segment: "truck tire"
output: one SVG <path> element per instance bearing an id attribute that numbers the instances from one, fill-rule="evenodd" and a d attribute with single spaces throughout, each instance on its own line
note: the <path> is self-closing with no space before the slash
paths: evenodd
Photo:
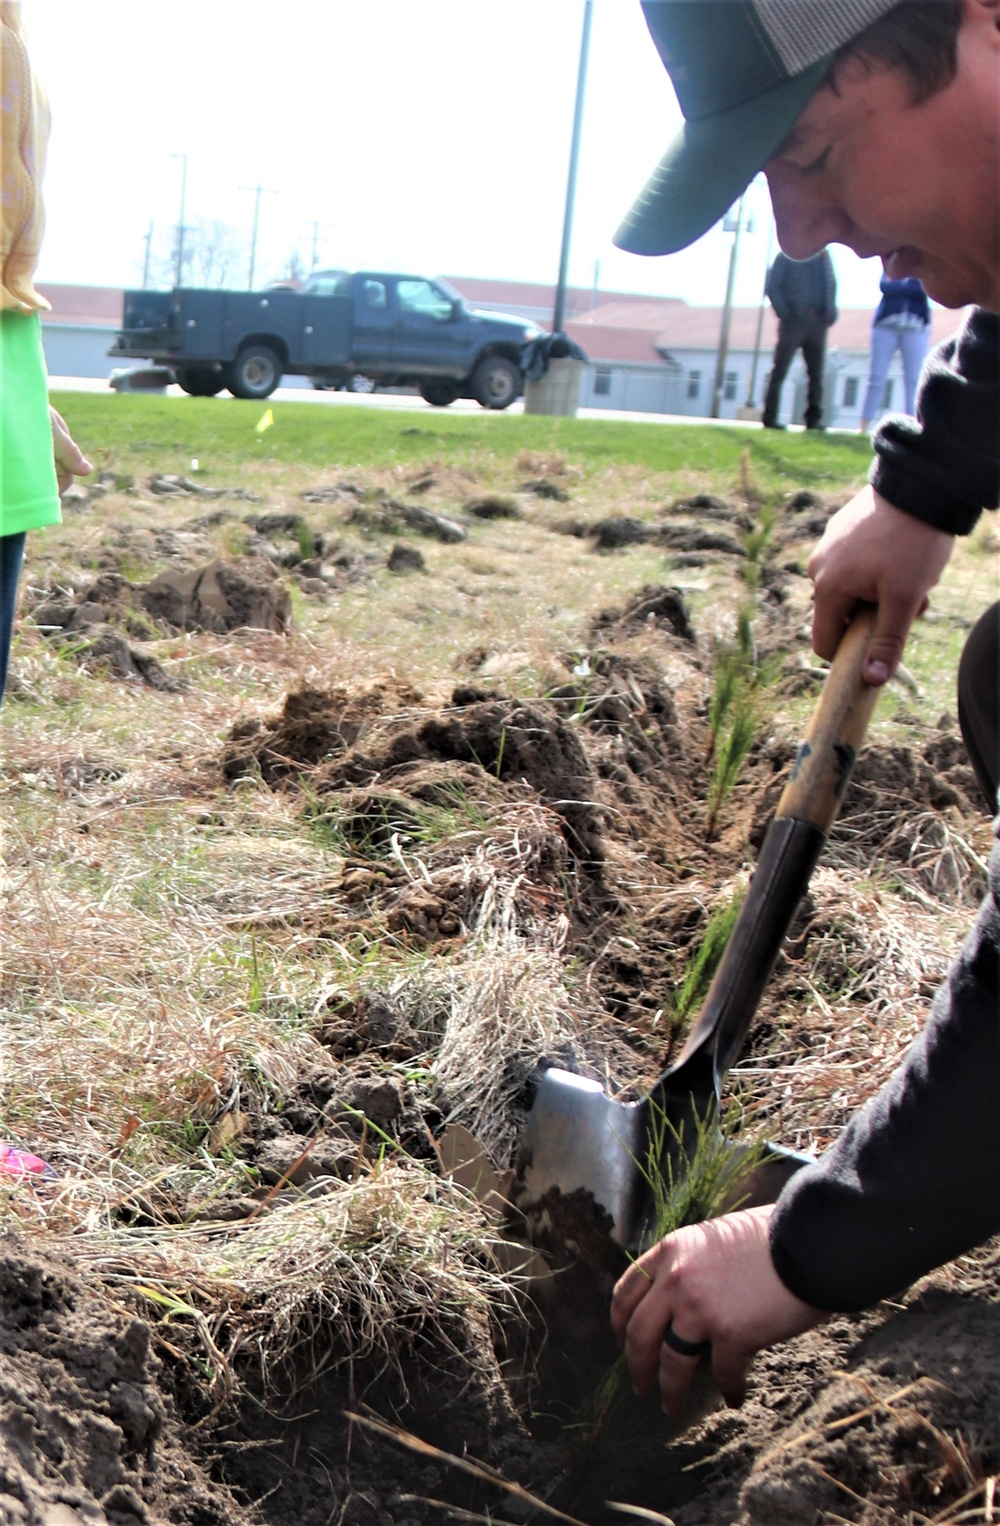
<path id="1" fill-rule="evenodd" d="M 522 381 L 521 372 L 515 363 L 505 357 L 493 355 L 481 360 L 472 373 L 471 390 L 474 397 L 484 408 L 497 410 L 509 407 L 521 393 Z"/>
<path id="2" fill-rule="evenodd" d="M 282 375 L 282 362 L 277 353 L 269 347 L 261 344 L 250 344 L 240 351 L 235 360 L 228 368 L 226 383 L 231 393 L 237 398 L 259 400 L 267 398 L 278 386 Z"/>
<path id="3" fill-rule="evenodd" d="M 225 377 L 221 372 L 208 367 L 184 367 L 175 369 L 174 373 L 177 384 L 190 396 L 209 397 L 217 395 L 226 385 Z"/>
<path id="4" fill-rule="evenodd" d="M 419 389 L 421 397 L 430 405 L 438 407 L 447 407 L 457 399 L 458 389 L 454 383 L 446 380 L 424 382 Z"/>

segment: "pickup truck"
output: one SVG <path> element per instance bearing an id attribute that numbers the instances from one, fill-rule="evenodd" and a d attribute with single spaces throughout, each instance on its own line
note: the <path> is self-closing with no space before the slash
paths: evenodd
<path id="1" fill-rule="evenodd" d="M 486 409 L 506 409 L 522 392 L 528 352 L 543 331 L 527 320 L 469 308 L 444 279 L 365 271 L 355 273 L 315 272 L 300 291 L 281 289 L 253 292 L 177 288 L 169 292 L 125 291 L 122 327 L 109 354 L 116 357 L 144 358 L 170 368 L 178 384 L 192 396 L 214 396 L 225 388 L 238 398 L 263 399 L 271 394 L 285 373 L 309 376 L 317 386 L 349 386 L 359 374 L 382 386 L 414 386 L 431 405 L 446 406 L 459 397 L 473 397 Z"/>

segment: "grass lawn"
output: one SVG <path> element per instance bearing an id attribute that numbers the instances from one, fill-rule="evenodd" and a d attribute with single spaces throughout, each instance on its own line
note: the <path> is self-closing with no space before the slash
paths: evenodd
<path id="1" fill-rule="evenodd" d="M 161 471 L 186 471 L 194 457 L 206 473 L 221 469 L 250 475 L 261 462 L 287 467 L 391 467 L 443 456 L 455 467 L 481 462 L 513 463 L 520 452 L 562 453 L 589 477 L 624 463 L 666 476 L 706 475 L 718 486 L 738 484 L 743 456 L 759 488 L 768 493 L 809 487 L 831 492 L 864 480 L 870 455 L 866 440 L 852 435 L 774 434 L 737 426 L 675 425 L 553 418 L 504 414 L 390 413 L 364 406 L 327 408 L 289 403 L 264 404 L 225 398 L 210 399 L 145 397 L 126 394 L 112 396 L 55 394 L 54 402 L 87 449 L 122 471 L 141 471 L 154 461 Z M 275 425 L 258 437 L 255 426 L 270 405 Z"/>

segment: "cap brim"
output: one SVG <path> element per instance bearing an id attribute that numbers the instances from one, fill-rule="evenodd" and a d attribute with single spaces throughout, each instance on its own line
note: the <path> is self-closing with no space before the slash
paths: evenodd
<path id="1" fill-rule="evenodd" d="M 643 255 L 666 255 L 687 247 L 711 228 L 736 201 L 753 178 L 774 155 L 826 75 L 830 60 L 827 56 L 788 81 L 739 106 L 709 118 L 686 122 L 655 170 L 614 237 L 614 244 L 625 251 Z"/>

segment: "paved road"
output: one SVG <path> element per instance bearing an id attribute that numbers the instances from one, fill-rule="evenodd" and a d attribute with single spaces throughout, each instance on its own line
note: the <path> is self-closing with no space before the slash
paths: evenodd
<path id="1" fill-rule="evenodd" d="M 329 407 L 349 406 L 434 414 L 472 413 L 478 416 L 484 412 L 472 399 L 459 399 L 446 410 L 433 408 L 416 394 L 376 393 L 367 395 L 315 390 L 310 387 L 279 387 L 266 402 L 294 402 Z M 605 409 L 580 408 L 577 415 L 580 419 L 661 424 L 723 424 L 729 427 L 757 429 L 760 425 L 731 420 L 713 420 L 684 416 Z M 110 390 L 107 380 L 99 378 L 53 377 L 48 379 L 52 390 L 106 393 Z M 165 390 L 168 397 L 182 398 L 186 396 L 179 387 L 171 386 Z M 523 402 L 518 401 L 506 411 L 511 414 L 523 413 Z"/>

